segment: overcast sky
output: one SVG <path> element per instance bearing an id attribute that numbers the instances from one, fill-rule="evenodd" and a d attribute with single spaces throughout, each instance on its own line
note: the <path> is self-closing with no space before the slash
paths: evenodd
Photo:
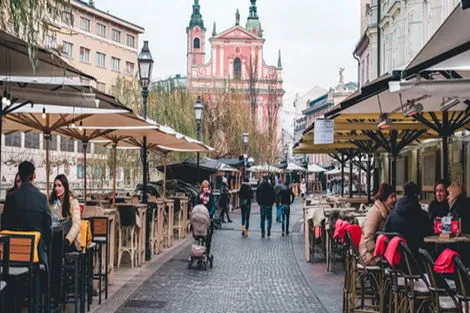
<path id="1" fill-rule="evenodd" d="M 277 65 L 277 52 L 281 48 L 284 73 L 284 89 L 286 90 L 284 114 L 293 111 L 292 103 L 296 93 L 301 95 L 317 84 L 325 88 L 333 87 L 337 84 L 339 67 L 345 67 L 345 81 L 357 81 L 357 62 L 352 55 L 355 45 L 360 38 L 360 28 L 359 0 L 257 0 L 258 12 L 264 31 L 263 35 L 266 40 L 264 50 L 264 59 L 268 65 Z M 152 54 L 155 61 L 153 78 L 163 78 L 177 73 L 186 74 L 186 29 L 188 25 L 194 0 L 137 0 L 127 1 L 105 0 L 95 0 L 96 7 L 141 26 L 146 30 L 140 41 L 149 40 Z M 244 26 L 249 12 L 250 0 L 200 0 L 201 11 L 208 34 L 206 40 L 210 37 L 214 20 L 217 24 L 217 31 L 221 32 L 235 25 L 235 12 L 238 7 L 241 17 L 241 25 Z M 285 116 L 285 127 L 290 124 L 288 116 Z M 211 56 L 206 55 L 206 62 Z"/>

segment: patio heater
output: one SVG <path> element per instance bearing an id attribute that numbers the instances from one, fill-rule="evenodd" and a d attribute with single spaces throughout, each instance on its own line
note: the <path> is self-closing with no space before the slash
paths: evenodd
<path id="1" fill-rule="evenodd" d="M 195 115 L 196 126 L 197 138 L 200 142 L 200 138 L 201 124 L 202 120 L 204 111 L 204 106 L 201 101 L 201 97 L 199 95 L 193 107 Z M 197 183 L 200 183 L 200 154 L 201 153 L 197 152 Z"/>
<path id="2" fill-rule="evenodd" d="M 141 109 L 141 114 L 144 119 L 148 118 L 147 117 L 147 103 L 149 91 L 148 90 L 150 83 L 152 70 L 154 62 L 149 49 L 148 41 L 144 41 L 144 44 L 138 58 L 139 75 L 139 79 L 142 90 L 143 105 Z M 147 203 L 147 183 L 148 175 L 147 152 L 147 137 L 144 135 L 143 140 L 142 156 L 143 172 L 143 192 L 141 202 L 145 204 Z"/>
<path id="3" fill-rule="evenodd" d="M 247 151 L 248 149 L 249 135 L 248 131 L 245 130 L 242 135 L 243 142 L 244 146 L 244 169 L 243 178 L 245 179 L 247 174 L 246 170 L 248 161 L 248 156 Z"/>

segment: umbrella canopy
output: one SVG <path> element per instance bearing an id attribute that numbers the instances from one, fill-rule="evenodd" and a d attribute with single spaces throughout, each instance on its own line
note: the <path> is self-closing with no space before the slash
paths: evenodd
<path id="1" fill-rule="evenodd" d="M 33 68 L 30 61 L 29 54 L 30 47 L 26 42 L 3 31 L 0 31 L 0 75 L 22 75 L 29 76 L 33 74 L 39 76 L 81 76 L 90 79 L 94 79 L 93 77 L 82 72 L 72 66 L 55 51 L 39 47 L 37 49 L 37 67 L 34 74 L 33 72 Z"/>
<path id="2" fill-rule="evenodd" d="M 298 165 L 294 163 L 288 163 L 287 168 L 286 166 L 286 171 L 290 172 L 297 171 L 306 171 L 306 169 L 305 168 Z"/>
<path id="3" fill-rule="evenodd" d="M 308 167 L 308 171 L 309 173 L 313 173 L 326 172 L 327 170 L 315 164 L 309 164 Z"/>
<path id="4" fill-rule="evenodd" d="M 281 173 L 282 171 L 282 170 L 272 165 L 264 164 L 262 165 L 256 165 L 249 167 L 251 168 L 246 169 L 251 172 L 264 172 L 277 173 Z"/>

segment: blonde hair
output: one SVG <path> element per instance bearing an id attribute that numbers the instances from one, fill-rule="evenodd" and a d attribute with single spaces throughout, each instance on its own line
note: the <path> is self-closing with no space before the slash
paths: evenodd
<path id="1" fill-rule="evenodd" d="M 200 191 L 204 191 L 202 190 L 207 187 L 208 188 L 210 189 L 211 188 L 210 183 L 206 180 L 205 180 L 201 183 L 200 187 Z"/>
<path id="2" fill-rule="evenodd" d="M 456 183 L 455 183 L 451 185 L 447 188 L 447 190 L 448 192 L 454 194 L 452 195 L 456 198 L 462 194 L 462 186 L 460 184 Z"/>

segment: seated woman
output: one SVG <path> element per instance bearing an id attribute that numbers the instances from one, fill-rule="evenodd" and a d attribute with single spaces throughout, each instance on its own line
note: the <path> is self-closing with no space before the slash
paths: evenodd
<path id="1" fill-rule="evenodd" d="M 58 208 L 58 212 L 57 212 L 59 219 L 71 219 L 71 226 L 66 235 L 66 252 L 80 251 L 80 232 L 81 220 L 79 202 L 70 190 L 68 181 L 66 175 L 60 174 L 54 179 L 54 187 L 50 197 L 49 198 L 50 205 L 52 211 L 57 202 Z"/>
<path id="2" fill-rule="evenodd" d="M 20 188 L 22 183 L 21 180 L 19 173 L 19 171 L 15 176 L 15 178 L 13 186 L 9 189 L 7 190 L 7 194 L 8 194 L 15 191 Z"/>
<path id="3" fill-rule="evenodd" d="M 462 233 L 470 234 L 470 211 L 469 202 L 467 198 L 462 194 L 462 188 L 460 184 L 456 184 L 454 183 L 447 188 L 448 193 L 449 213 L 453 218 L 457 218 L 461 219 L 461 227 Z"/>
<path id="4" fill-rule="evenodd" d="M 382 230 L 386 220 L 396 201 L 396 195 L 395 191 L 391 185 L 385 183 L 381 184 L 377 193 L 375 196 L 375 202 L 373 207 L 368 211 L 363 230 L 363 234 L 359 246 L 359 251 L 363 262 L 367 265 L 374 265 L 378 262 L 373 255 L 375 248 L 375 236 L 376 232 Z"/>
<path id="5" fill-rule="evenodd" d="M 434 188 L 434 192 L 435 196 L 434 200 L 430 204 L 428 210 L 428 214 L 430 219 L 433 224 L 435 218 L 440 217 L 446 216 L 449 212 L 448 193 L 447 191 L 448 185 L 444 180 L 439 180 L 436 184 Z"/>

